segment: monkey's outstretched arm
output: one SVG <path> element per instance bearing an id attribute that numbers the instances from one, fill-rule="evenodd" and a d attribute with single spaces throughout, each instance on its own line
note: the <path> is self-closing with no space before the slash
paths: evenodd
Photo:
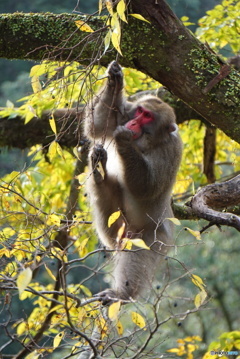
<path id="1" fill-rule="evenodd" d="M 122 70 L 119 64 L 115 60 L 108 66 L 108 77 L 107 82 L 102 90 L 93 100 L 88 109 L 86 118 L 85 131 L 86 135 L 94 139 L 99 138 L 111 137 L 113 132 L 118 125 L 118 121 L 121 113 L 121 119 L 125 109 L 125 99 L 122 93 L 123 87 L 123 75 Z"/>

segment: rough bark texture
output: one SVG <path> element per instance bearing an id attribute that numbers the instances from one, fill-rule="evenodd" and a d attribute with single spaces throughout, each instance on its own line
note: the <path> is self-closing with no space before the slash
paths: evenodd
<path id="1" fill-rule="evenodd" d="M 204 218 L 212 224 L 221 225 L 225 225 L 233 227 L 240 231 L 240 217 L 235 215 L 232 213 L 221 212 L 217 211 L 217 210 L 240 204 L 240 174 L 232 179 L 223 183 L 213 184 L 204 187 L 196 193 L 189 204 L 194 214 L 201 218 Z"/>
<path id="2" fill-rule="evenodd" d="M 163 0 L 131 0 L 132 11 L 141 14 L 151 22 L 151 24 L 129 17 L 129 23 L 123 27 L 122 50 L 124 56 L 120 59 L 121 65 L 133 67 L 149 75 L 167 87 L 178 97 L 188 104 L 204 118 L 222 130 L 233 139 L 240 142 L 240 121 L 239 117 L 240 99 L 239 73 L 232 68 L 226 77 L 220 75 L 223 62 L 204 45 L 198 41 L 188 29 L 184 27 L 168 6 Z M 107 65 L 115 56 L 111 50 L 101 58 L 104 46 L 101 35 L 105 34 L 104 22 L 98 18 L 85 19 L 95 31 L 95 33 L 85 33 L 76 29 L 74 21 L 78 18 L 74 15 L 32 14 L 13 14 L 0 16 L 0 56 L 10 58 L 48 59 L 76 60 L 82 63 L 99 62 L 103 65 Z M 208 84 L 214 79 L 214 85 L 210 90 Z"/>

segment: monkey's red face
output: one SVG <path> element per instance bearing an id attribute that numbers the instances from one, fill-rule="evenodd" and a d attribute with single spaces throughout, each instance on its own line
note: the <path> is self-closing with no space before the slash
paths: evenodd
<path id="1" fill-rule="evenodd" d="M 142 135 L 143 131 L 143 126 L 150 123 L 154 121 L 154 114 L 150 111 L 141 106 L 138 106 L 136 111 L 132 120 L 128 121 L 125 125 L 125 127 L 132 131 L 133 135 L 133 139 L 137 139 L 138 138 Z"/>

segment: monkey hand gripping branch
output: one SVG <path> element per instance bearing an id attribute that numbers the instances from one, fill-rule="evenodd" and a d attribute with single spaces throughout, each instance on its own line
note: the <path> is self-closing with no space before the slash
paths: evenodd
<path id="1" fill-rule="evenodd" d="M 128 102 L 123 94 L 123 75 L 122 70 L 118 63 L 114 61 L 108 67 L 108 78 L 106 84 L 89 105 L 85 115 L 85 134 L 92 143 L 89 158 L 89 169 L 90 173 L 87 185 L 97 233 L 102 243 L 108 248 L 116 249 L 113 288 L 96 294 L 104 304 L 108 304 L 117 299 L 128 300 L 142 294 L 151 284 L 157 267 L 161 259 L 167 252 L 167 248 L 172 239 L 172 224 L 167 218 L 173 217 L 171 206 L 171 192 L 181 160 L 182 144 L 178 132 L 173 109 L 168 105 L 155 96 L 145 96 L 134 102 Z M 140 238 L 149 246 L 150 250 L 135 247 L 131 250 L 121 250 L 119 244 L 124 236 L 131 239 Z M 115 211 L 120 211 L 121 215 L 114 224 L 108 227 L 108 219 Z M 125 231 L 119 239 L 119 230 L 124 225 Z M 98 170 L 101 165 L 103 171 Z"/>

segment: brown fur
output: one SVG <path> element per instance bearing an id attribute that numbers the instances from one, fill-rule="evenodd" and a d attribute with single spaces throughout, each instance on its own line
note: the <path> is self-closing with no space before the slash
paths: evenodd
<path id="1" fill-rule="evenodd" d="M 171 208 L 171 193 L 181 158 L 182 146 L 175 122 L 175 115 L 171 107 L 156 97 L 152 96 L 143 97 L 133 103 L 127 102 L 122 93 L 123 87 L 123 77 L 121 68 L 116 62 L 112 62 L 108 69 L 108 80 L 105 86 L 89 106 L 85 121 L 85 135 L 91 139 L 92 145 L 89 160 L 89 169 L 88 190 L 97 232 L 100 239 L 105 246 L 114 249 L 119 246 L 116 241 L 120 227 L 124 221 L 126 227 L 124 236 L 130 238 L 142 238 L 152 250 L 146 250 L 135 248 L 130 251 L 117 251 L 113 288 L 97 294 L 105 304 L 110 304 L 113 298 L 127 299 L 135 297 L 148 287 L 151 282 L 159 261 L 167 251 L 165 244 L 170 244 L 173 235 L 171 222 L 165 219 L 173 216 Z M 124 126 L 134 115 L 136 108 L 140 105 L 151 111 L 155 119 L 152 123 L 144 126 L 142 136 L 134 141 L 131 131 Z M 109 229 L 107 225 L 109 216 L 119 209 L 123 214 Z M 103 175 L 99 172 L 98 165 L 103 167 Z"/>

